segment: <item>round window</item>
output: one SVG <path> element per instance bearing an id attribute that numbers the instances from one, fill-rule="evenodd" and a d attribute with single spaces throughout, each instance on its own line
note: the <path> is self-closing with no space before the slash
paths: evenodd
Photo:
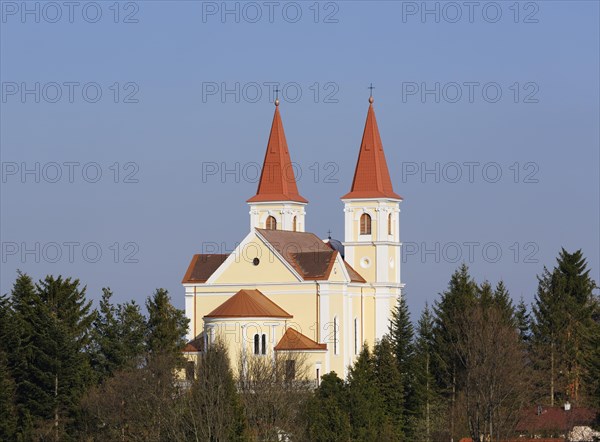
<path id="1" fill-rule="evenodd" d="M 257 257 L 255 257 L 252 262 L 254 266 L 258 266 L 260 262 L 259 258 Z"/>

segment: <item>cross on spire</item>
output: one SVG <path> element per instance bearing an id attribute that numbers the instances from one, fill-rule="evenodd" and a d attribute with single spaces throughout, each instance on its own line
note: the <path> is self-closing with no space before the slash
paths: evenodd
<path id="1" fill-rule="evenodd" d="M 372 83 L 369 84 L 371 85 L 367 88 L 370 89 L 370 95 L 372 98 L 372 93 L 374 88 L 375 88 Z"/>
<path id="2" fill-rule="evenodd" d="M 328 239 L 329 239 L 333 238 L 331 236 L 331 230 L 328 230 L 327 234 L 328 232 Z"/>
<path id="3" fill-rule="evenodd" d="M 369 103 L 371 103 L 372 104 L 374 100 L 373 95 L 373 89 L 375 88 L 371 82 L 370 85 L 368 88 L 370 90 Z"/>
<path id="4" fill-rule="evenodd" d="M 280 89 L 279 91 L 278 86 L 276 86 L 274 90 L 275 94 L 275 105 L 278 106 L 279 104 L 278 93 L 279 95 Z"/>

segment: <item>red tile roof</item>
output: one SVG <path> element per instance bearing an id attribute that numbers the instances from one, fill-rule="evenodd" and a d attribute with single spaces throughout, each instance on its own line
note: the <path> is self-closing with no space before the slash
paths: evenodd
<path id="1" fill-rule="evenodd" d="M 259 234 L 281 254 L 286 261 L 295 269 L 304 280 L 328 280 L 335 262 L 338 252 L 334 250 L 314 234 L 307 232 L 297 232 L 278 230 L 256 229 Z M 352 282 L 366 282 L 354 269 L 352 269 L 346 262 L 345 264 L 350 276 Z"/>
<path id="2" fill-rule="evenodd" d="M 292 318 L 292 316 L 272 301 L 258 290 L 254 290 L 242 289 L 226 301 L 205 316 L 205 318 L 259 317 Z"/>
<path id="3" fill-rule="evenodd" d="M 204 350 L 204 334 L 202 333 L 195 338 L 187 343 L 186 344 L 183 349 L 182 352 L 192 352 L 190 353 L 203 352 Z"/>
<path id="4" fill-rule="evenodd" d="M 307 203 L 308 201 L 299 194 L 291 161 L 278 105 L 276 105 L 275 111 L 270 134 L 260 179 L 256 195 L 246 202 L 293 201 Z"/>
<path id="5" fill-rule="evenodd" d="M 195 254 L 193 257 L 183 278 L 182 283 L 205 283 L 211 276 L 225 260 L 229 256 L 226 254 Z"/>
<path id="6" fill-rule="evenodd" d="M 575 426 L 590 426 L 594 421 L 598 415 L 598 411 L 593 409 L 577 407 L 572 407 L 571 410 L 567 411 L 560 407 L 543 407 L 541 414 L 537 414 L 537 407 L 533 406 L 525 409 L 521 412 L 521 417 L 515 429 L 522 433 L 536 434 L 540 433 L 556 431 L 563 433 L 570 431 Z"/>
<path id="7" fill-rule="evenodd" d="M 287 328 L 287 329 L 283 336 L 275 347 L 275 351 L 297 351 L 316 350 L 323 351 L 327 350 L 327 345 L 318 343 L 292 328 Z"/>
<path id="8" fill-rule="evenodd" d="M 351 191 L 342 197 L 342 199 L 363 198 L 389 198 L 402 200 L 402 197 L 394 192 L 386 161 L 373 107 L 371 99 L 370 101 L 364 131 L 352 185 Z"/>

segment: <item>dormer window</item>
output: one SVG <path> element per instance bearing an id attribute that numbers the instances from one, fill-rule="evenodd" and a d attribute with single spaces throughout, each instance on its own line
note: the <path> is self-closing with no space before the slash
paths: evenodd
<path id="1" fill-rule="evenodd" d="M 362 235 L 366 235 L 371 234 L 371 217 L 367 213 L 363 213 L 360 218 L 360 234 Z"/>
<path id="2" fill-rule="evenodd" d="M 268 216 L 266 220 L 266 224 L 265 225 L 267 230 L 276 230 L 277 228 L 277 223 L 276 219 L 272 216 Z"/>

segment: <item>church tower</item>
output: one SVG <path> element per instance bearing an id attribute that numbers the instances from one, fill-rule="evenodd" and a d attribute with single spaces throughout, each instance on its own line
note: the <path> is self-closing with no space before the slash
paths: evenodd
<path id="1" fill-rule="evenodd" d="M 351 190 L 341 198 L 344 204 L 345 220 L 345 260 L 360 273 L 374 289 L 375 297 L 375 336 L 379 340 L 387 331 L 391 311 L 401 293 L 402 285 L 400 275 L 401 253 L 399 222 L 401 196 L 394 192 L 386 161 L 373 106 L 373 97 L 371 96 L 363 135 Z"/>
<path id="2" fill-rule="evenodd" d="M 308 201 L 299 194 L 297 187 L 293 166 L 290 157 L 279 109 L 279 100 L 275 99 L 275 111 L 260 179 L 256 195 L 247 200 L 250 207 L 250 229 L 256 228 L 305 232 L 305 206 Z"/>

